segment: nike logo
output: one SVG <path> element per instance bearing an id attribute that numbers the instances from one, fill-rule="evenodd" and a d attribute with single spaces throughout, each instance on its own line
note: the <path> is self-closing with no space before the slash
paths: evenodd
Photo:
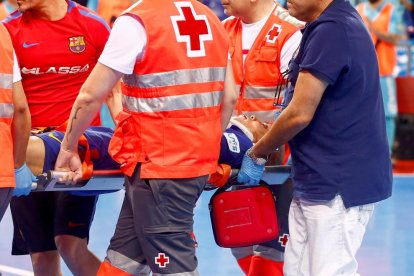
<path id="1" fill-rule="evenodd" d="M 68 225 L 70 228 L 75 227 L 84 226 L 87 224 L 81 223 L 75 223 L 71 221 L 70 222 L 69 220 Z"/>
<path id="2" fill-rule="evenodd" d="M 23 48 L 29 48 L 37 45 L 41 43 L 33 43 L 29 44 L 25 42 L 23 44 Z"/>

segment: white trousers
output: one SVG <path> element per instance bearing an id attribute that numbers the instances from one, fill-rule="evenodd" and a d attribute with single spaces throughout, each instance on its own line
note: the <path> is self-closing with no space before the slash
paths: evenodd
<path id="1" fill-rule="evenodd" d="M 316 276 L 359 275 L 357 272 L 358 264 L 355 257 L 356 253 L 360 246 L 369 220 L 374 210 L 374 204 L 365 205 L 353 207 L 345 209 L 341 196 L 337 195 L 333 200 L 325 202 L 311 202 L 300 199 L 294 199 L 291 204 L 289 214 L 289 224 L 290 238 L 286 248 L 285 255 L 284 276 Z"/>

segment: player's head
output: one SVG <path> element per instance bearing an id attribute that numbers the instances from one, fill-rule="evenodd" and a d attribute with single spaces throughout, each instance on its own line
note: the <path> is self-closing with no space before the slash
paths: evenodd
<path id="1" fill-rule="evenodd" d="M 259 121 L 254 115 L 247 116 L 245 115 L 240 115 L 232 119 L 239 122 L 243 125 L 251 132 L 253 136 L 253 141 L 251 142 L 255 143 L 259 140 L 266 134 L 270 127 L 270 124 Z"/>
<path id="2" fill-rule="evenodd" d="M 57 12 L 59 5 L 67 5 L 66 1 L 64 0 L 50 1 L 52 0 L 17 0 L 17 2 L 18 10 L 23 13 L 28 11 L 41 12 L 51 7 L 52 6 Z"/>

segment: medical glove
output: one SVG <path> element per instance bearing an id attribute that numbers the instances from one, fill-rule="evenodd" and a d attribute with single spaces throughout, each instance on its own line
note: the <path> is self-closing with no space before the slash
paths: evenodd
<path id="1" fill-rule="evenodd" d="M 255 163 L 253 159 L 249 156 L 248 157 L 248 152 L 246 152 L 243 157 L 241 168 L 239 172 L 237 177 L 237 181 L 240 183 L 251 184 L 257 184 L 259 183 L 264 171 L 265 167 L 265 165 L 259 165 Z"/>
<path id="2" fill-rule="evenodd" d="M 24 195 L 28 195 L 31 191 L 32 186 L 32 182 L 36 181 L 36 177 L 35 177 L 27 166 L 25 162 L 20 168 L 16 169 L 15 170 L 16 186 L 13 192 L 13 196 L 17 196 L 18 197 Z"/>

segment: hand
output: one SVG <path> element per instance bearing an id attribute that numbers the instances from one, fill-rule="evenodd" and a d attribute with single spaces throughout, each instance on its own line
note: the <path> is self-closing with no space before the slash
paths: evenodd
<path id="1" fill-rule="evenodd" d="M 35 180 L 36 182 L 36 178 L 27 166 L 25 162 L 20 168 L 16 169 L 15 170 L 16 186 L 13 192 L 13 196 L 17 196 L 18 197 L 24 195 L 26 196 L 31 192 L 32 184 Z"/>
<path id="2" fill-rule="evenodd" d="M 257 184 L 259 183 L 264 171 L 265 167 L 265 165 L 260 165 L 256 164 L 250 156 L 248 156 L 247 151 L 244 155 L 242 162 L 241 168 L 239 172 L 237 177 L 237 181 L 241 183 L 252 184 Z"/>
<path id="3" fill-rule="evenodd" d="M 58 171 L 69 172 L 65 178 L 59 179 L 59 182 L 65 182 L 68 184 L 74 184 L 78 181 L 82 179 L 82 164 L 78 154 L 74 151 L 66 150 L 61 147 L 55 166 L 55 170 Z"/>

